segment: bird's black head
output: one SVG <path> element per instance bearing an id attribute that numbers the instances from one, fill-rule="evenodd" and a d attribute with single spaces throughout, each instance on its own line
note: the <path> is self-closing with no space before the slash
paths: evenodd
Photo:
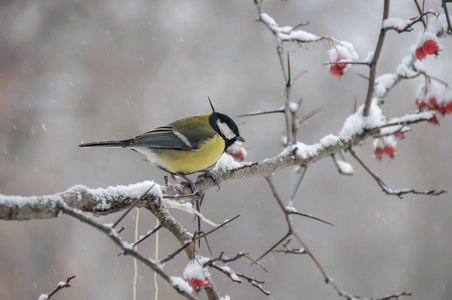
<path id="1" fill-rule="evenodd" d="M 211 126 L 225 141 L 225 150 L 230 146 L 236 141 L 240 141 L 245 142 L 244 138 L 240 136 L 239 130 L 235 122 L 228 116 L 224 114 L 216 112 L 213 112 L 209 118 L 209 122 Z"/>

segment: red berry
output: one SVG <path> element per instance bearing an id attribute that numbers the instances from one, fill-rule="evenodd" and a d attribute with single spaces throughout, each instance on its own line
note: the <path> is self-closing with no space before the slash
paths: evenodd
<path id="1" fill-rule="evenodd" d="M 437 107 L 437 103 L 436 98 L 433 97 L 429 99 L 427 104 L 425 105 L 430 109 L 435 109 Z"/>
<path id="2" fill-rule="evenodd" d="M 191 278 L 185 281 L 189 282 L 188 283 L 194 290 L 198 290 L 204 287 L 204 281 L 200 279 L 196 278 Z"/>
<path id="3" fill-rule="evenodd" d="M 330 68 L 330 73 L 335 76 L 339 76 L 343 75 L 343 68 L 339 67 L 339 65 L 335 64 L 336 65 L 331 65 Z"/>
<path id="4" fill-rule="evenodd" d="M 239 161 L 243 161 L 244 157 L 243 152 L 241 151 L 230 151 L 228 148 L 228 154 L 232 156 L 235 160 Z"/>
<path id="5" fill-rule="evenodd" d="M 387 145 L 385 146 L 384 147 L 383 152 L 386 156 L 393 157 L 395 152 L 395 148 L 393 146 Z"/>
<path id="6" fill-rule="evenodd" d="M 379 147 L 377 147 L 376 149 L 375 147 L 374 154 L 375 158 L 380 159 L 381 159 L 381 158 L 383 155 L 383 148 Z"/>
<path id="7" fill-rule="evenodd" d="M 452 101 L 449 101 L 446 106 L 446 110 L 448 113 L 452 113 Z"/>
<path id="8" fill-rule="evenodd" d="M 406 138 L 405 137 L 405 133 L 401 132 L 397 132 L 393 134 L 395 138 L 400 139 Z"/>
<path id="9" fill-rule="evenodd" d="M 422 49 L 425 54 L 430 55 L 434 54 L 436 53 L 438 49 L 438 45 L 437 45 L 436 41 L 432 40 L 426 40 L 422 46 Z"/>
<path id="10" fill-rule="evenodd" d="M 416 56 L 417 59 L 421 60 L 425 58 L 427 56 L 423 50 L 423 48 L 421 47 L 419 48 L 417 48 L 415 52 Z"/>
<path id="11" fill-rule="evenodd" d="M 447 111 L 446 108 L 447 107 L 443 104 L 445 103 L 441 104 L 440 107 L 439 105 L 437 109 L 438 113 L 443 114 L 441 115 L 445 115 Z"/>
<path id="12" fill-rule="evenodd" d="M 428 123 L 436 125 L 439 124 L 438 120 L 435 114 L 431 119 L 427 121 Z"/>

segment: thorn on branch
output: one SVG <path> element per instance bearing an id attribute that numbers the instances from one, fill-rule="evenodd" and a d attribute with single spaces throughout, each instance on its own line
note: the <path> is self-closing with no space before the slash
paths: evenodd
<path id="1" fill-rule="evenodd" d="M 277 246 L 283 242 L 284 242 L 285 239 L 292 235 L 293 234 L 289 231 L 286 235 L 275 244 L 268 250 L 262 255 L 254 262 L 250 265 L 252 265 L 258 262 L 263 258 L 269 253 L 273 251 Z"/>
<path id="2" fill-rule="evenodd" d="M 119 219 L 113 224 L 112 228 L 116 227 L 121 220 L 139 203 L 145 196 L 155 185 L 155 183 L 149 187 L 143 194 L 141 197 L 134 201 L 130 207 L 126 210 L 123 215 L 121 215 Z"/>
<path id="3" fill-rule="evenodd" d="M 316 220 L 329 225 L 332 226 L 334 226 L 335 225 L 331 223 L 314 216 L 307 214 L 299 212 L 289 210 L 288 213 L 290 215 L 292 214 L 301 216 L 306 217 L 311 219 Z"/>

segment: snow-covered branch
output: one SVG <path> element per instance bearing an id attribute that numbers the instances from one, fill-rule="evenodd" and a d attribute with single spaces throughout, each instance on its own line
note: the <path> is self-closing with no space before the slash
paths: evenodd
<path id="1" fill-rule="evenodd" d="M 59 216 L 61 209 L 58 203 L 64 203 L 69 207 L 83 211 L 101 215 L 108 214 L 126 209 L 136 200 L 140 198 L 151 186 L 152 188 L 137 205 L 141 207 L 147 207 L 156 200 L 163 199 L 163 205 L 170 207 L 181 205 L 188 210 L 191 205 L 188 203 L 180 204 L 181 200 L 193 196 L 189 187 L 181 184 L 170 184 L 166 186 L 161 186 L 150 181 L 146 181 L 141 183 L 125 186 L 92 189 L 81 185 L 74 186 L 66 191 L 51 195 L 26 197 L 16 196 L 0 195 L 0 219 L 7 220 L 24 220 L 53 218 Z M 307 165 L 338 152 L 342 151 L 372 136 L 379 136 L 381 128 L 397 125 L 406 125 L 428 120 L 433 116 L 433 112 L 424 112 L 417 114 L 406 115 L 402 117 L 393 119 L 386 123 L 382 121 L 381 111 L 378 106 L 374 104 L 370 117 L 362 117 L 362 107 L 354 114 L 348 117 L 342 129 L 338 135 L 328 135 L 324 137 L 316 144 L 308 145 L 298 142 L 285 148 L 280 154 L 259 162 L 252 162 L 238 163 L 230 156 L 225 154 L 221 157 L 214 170 L 222 181 L 254 177 L 267 177 L 274 173 L 290 166 Z M 201 178 L 195 183 L 201 194 L 216 186 L 210 178 Z"/>

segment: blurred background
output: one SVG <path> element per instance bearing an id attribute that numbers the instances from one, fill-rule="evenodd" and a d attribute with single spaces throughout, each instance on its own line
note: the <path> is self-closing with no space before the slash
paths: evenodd
<path id="1" fill-rule="evenodd" d="M 280 153 L 284 121 L 282 115 L 239 118 L 235 116 L 253 111 L 277 109 L 284 104 L 284 83 L 276 50 L 276 39 L 264 25 L 256 21 L 257 11 L 253 1 L 232 0 L 106 1 L 67 0 L 28 1 L 0 1 L 0 194 L 28 196 L 59 193 L 78 183 L 93 188 L 152 180 L 163 184 L 163 172 L 144 162 L 140 154 L 120 149 L 81 149 L 76 146 L 83 141 L 129 138 L 179 118 L 209 112 L 207 97 L 211 97 L 216 109 L 234 118 L 247 142 L 249 161 L 259 161 Z M 333 227 L 308 219 L 294 218 L 297 229 L 327 271 L 341 288 L 350 293 L 362 296 L 382 296 L 407 290 L 413 292 L 411 299 L 452 299 L 452 208 L 450 192 L 440 196 L 408 195 L 402 200 L 384 194 L 373 179 L 348 154 L 344 155 L 355 168 L 355 176 L 340 175 L 330 157 L 310 165 L 294 202 L 297 209 L 334 223 Z M 40 294 L 51 292 L 61 280 L 76 274 L 71 288 L 58 292 L 54 299 L 132 299 L 133 259 L 118 255 L 119 249 L 98 231 L 67 216 L 58 219 L 21 222 L 0 221 L 0 299 L 37 299 Z M 286 233 L 285 221 L 263 177 L 223 182 L 220 191 L 209 190 L 203 205 L 203 214 L 218 224 L 241 213 L 239 219 L 208 238 L 215 257 L 222 251 L 231 257 L 241 251 L 249 252 L 251 257 L 259 257 Z M 347 116 L 353 112 L 355 100 L 362 105 L 367 89 L 367 81 L 357 74 L 368 75 L 368 67 L 354 66 L 341 78 L 333 77 L 323 63 L 328 60 L 326 43 L 301 46 L 285 44 L 291 56 L 293 74 L 308 71 L 292 86 L 293 101 L 303 98 L 301 116 L 321 106 L 321 111 L 302 125 L 298 138 L 306 144 L 315 143 L 327 134 L 339 132 Z M 381 162 L 373 158 L 372 139 L 356 149 L 362 158 L 392 188 L 451 189 L 452 116 L 439 117 L 440 127 L 425 123 L 413 126 L 406 139 L 398 143 L 398 155 L 393 159 L 384 158 Z M 382 1 L 264 1 L 262 8 L 282 26 L 311 21 L 305 30 L 351 42 L 362 59 L 375 48 L 381 24 Z M 267 273 L 245 261 L 230 263 L 232 270 L 265 281 L 265 288 L 273 293 L 268 299 L 340 299 L 308 257 L 271 253 L 262 260 Z M 413 33 L 388 32 L 378 71 L 379 75 L 395 71 L 423 28 L 417 24 Z M 423 79 L 419 78 L 399 83 L 388 96 L 383 111 L 388 118 L 414 112 L 417 90 Z M 212 278 L 220 295 L 229 295 L 233 299 L 265 299 L 263 294 L 245 282 L 240 285 L 213 270 Z M 432 55 L 423 62 L 429 74 L 452 83 L 452 40 L 440 39 L 444 49 L 436 60 Z M 275 184 L 285 200 L 289 197 L 297 180 L 296 171 L 291 168 L 275 174 Z M 139 264 L 138 299 L 154 299 L 153 273 Z M 413 1 L 401 0 L 392 3 L 390 16 L 408 18 L 418 15 Z M 179 247 L 174 237 L 162 230 L 160 237 L 160 256 L 165 256 Z M 181 276 L 187 260 L 183 255 L 165 265 L 165 270 L 172 276 Z M 155 217 L 141 209 L 140 235 L 155 226 Z M 182 299 L 164 282 L 160 280 L 160 299 Z M 191 231 L 197 229 L 192 217 L 177 211 L 170 211 Z M 125 221 L 124 239 L 133 240 L 135 211 Z M 140 244 L 140 252 L 154 258 L 154 239 Z M 440 9 L 441 1 L 428 1 L 426 8 Z M 98 222 L 109 223 L 118 215 L 97 218 Z M 208 256 L 204 245 L 200 252 Z"/>

